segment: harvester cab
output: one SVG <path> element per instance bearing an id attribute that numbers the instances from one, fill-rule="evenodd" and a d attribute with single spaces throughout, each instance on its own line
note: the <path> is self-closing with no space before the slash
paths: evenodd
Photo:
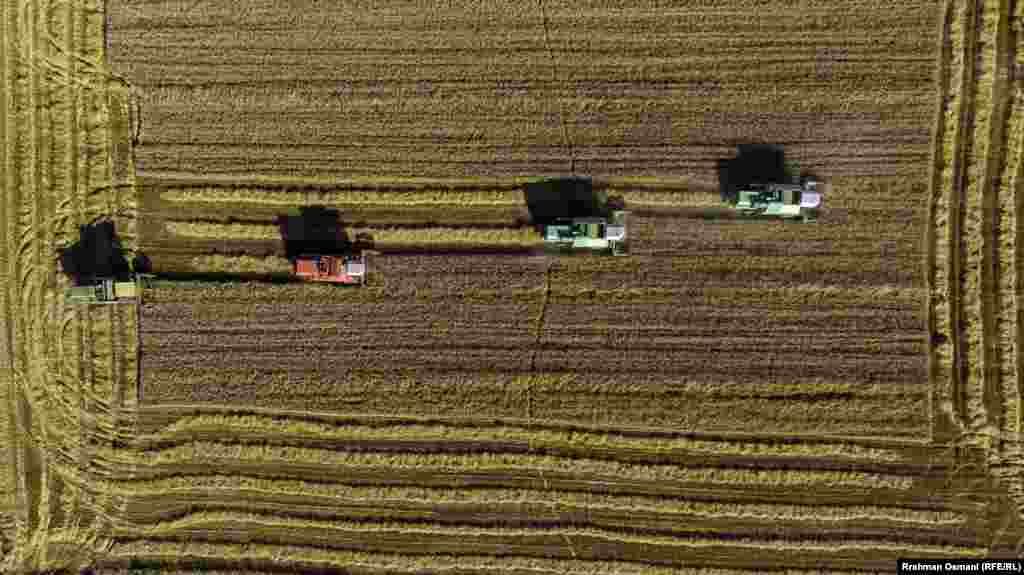
<path id="1" fill-rule="evenodd" d="M 332 283 L 346 285 L 364 285 L 367 271 L 366 255 L 364 251 L 358 255 L 339 256 L 316 254 L 298 256 L 294 261 L 293 274 L 299 279 L 303 281 Z"/>

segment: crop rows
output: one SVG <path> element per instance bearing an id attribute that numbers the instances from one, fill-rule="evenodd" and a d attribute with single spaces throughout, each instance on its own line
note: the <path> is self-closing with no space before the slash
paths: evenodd
<path id="1" fill-rule="evenodd" d="M 412 258 L 413 267 L 388 269 L 389 276 L 407 278 L 406 291 L 381 292 L 322 292 L 330 298 L 308 303 L 308 293 L 291 286 L 235 289 L 210 286 L 158 292 L 144 305 L 142 335 L 146 366 L 145 399 L 154 403 L 208 402 L 226 404 L 245 394 L 258 404 L 329 409 L 405 412 L 408 408 L 442 416 L 476 412 L 484 417 L 527 417 L 566 421 L 583 417 L 619 425 L 706 426 L 738 430 L 747 416 L 758 415 L 789 431 L 817 429 L 831 421 L 832 429 L 905 435 L 924 423 L 927 386 L 912 392 L 911 382 L 924 382 L 920 308 L 898 291 L 867 291 L 833 295 L 809 289 L 726 289 L 662 294 L 649 301 L 639 289 L 634 299 L 577 283 L 571 274 L 553 273 L 543 327 L 537 335 L 534 323 L 541 311 L 540 274 L 506 280 L 516 267 L 472 269 L 464 261 L 441 276 Z M 532 380 L 526 388 L 515 380 L 532 369 L 565 373 L 561 390 Z M 860 395 L 875 383 L 901 390 L 893 396 Z M 807 385 L 807 400 L 799 400 L 778 390 L 797 384 Z M 731 384 L 745 388 L 731 398 L 700 390 L 705 383 L 726 393 Z M 675 385 L 658 389 L 651 375 L 675 373 Z M 499 378 L 498 393 L 481 393 L 489 371 Z M 503 290 L 481 302 L 471 296 L 477 287 Z M 761 334 L 768 328 L 785 335 L 776 342 L 765 341 Z M 759 385 L 774 392 L 759 401 L 749 396 Z M 847 386 L 830 400 L 825 383 Z M 334 369 L 338 365 L 360 366 L 358 371 Z M 510 281 L 520 281 L 519 291 L 508 291 Z M 817 349 L 817 357 L 807 357 L 803 349 Z M 854 399 L 872 414 L 846 403 Z M 493 287 L 479 282 L 493 277 Z M 250 381 L 262 382 L 254 393 Z M 820 395 L 810 391 L 817 382 Z"/>
<path id="2" fill-rule="evenodd" d="M 218 1 L 196 4 L 111 2 L 104 16 L 91 3 L 3 2 L 3 75 L 2 292 L 0 443 L 12 460 L 0 488 L 0 519 L 6 568 L 132 571 L 132 560 L 169 569 L 327 570 L 340 572 L 755 573 L 769 568 L 889 570 L 898 556 L 977 557 L 1012 548 L 1020 534 L 1003 498 L 1022 495 L 1019 443 L 1004 438 L 1020 428 L 1018 239 L 1021 91 L 1007 65 L 1019 56 L 1020 1 L 932 2 L 705 2 L 700 7 L 614 8 L 602 1 L 462 5 L 292 6 L 288 12 Z M 372 256 L 370 282 L 356 291 L 320 285 L 158 281 L 140 305 L 72 309 L 61 304 L 54 248 L 73 241 L 78 223 L 112 214 L 127 248 L 151 254 L 156 271 L 286 273 L 289 267 L 274 219 L 312 204 L 337 208 L 348 233 L 369 231 L 386 253 Z M 482 252 L 538 243 L 524 221 L 523 182 L 568 171 L 593 175 L 632 207 L 630 258 L 550 257 Z M 817 225 L 701 220 L 692 214 L 717 205 L 714 166 L 740 141 L 782 142 L 790 159 L 829 180 L 824 216 Z M 133 86 L 111 81 L 103 63 L 106 16 L 113 65 Z M 986 458 L 974 459 L 953 440 L 970 432 Z M 936 106 L 932 74 L 936 60 L 945 75 Z M 939 338 L 927 368 L 925 326 Z M 130 118 L 131 92 L 142 116 Z"/>
<path id="3" fill-rule="evenodd" d="M 557 3 L 548 4 L 546 18 L 535 6 L 440 6 L 427 17 L 407 5 L 358 14 L 339 5 L 316 16 L 290 14 L 289 25 L 308 31 L 299 41 L 289 30 L 267 28 L 278 21 L 277 15 L 256 10 L 227 13 L 223 4 L 178 14 L 172 6 L 146 6 L 146 14 L 121 4 L 111 5 L 111 58 L 116 68 L 137 83 L 145 116 L 138 153 L 140 170 L 147 176 L 178 177 L 193 174 L 235 177 L 247 174 L 298 177 L 310 173 L 350 180 L 386 174 L 394 178 L 522 178 L 567 171 L 566 138 L 571 143 L 577 171 L 599 177 L 670 177 L 698 173 L 710 182 L 716 160 L 730 152 L 734 141 L 785 141 L 812 171 L 827 167 L 832 175 L 918 175 L 928 152 L 933 53 L 932 4 L 876 2 L 845 6 L 841 19 L 827 6 L 798 2 L 746 11 L 743 6 L 617 11 Z M 212 16 L 224 24 L 213 29 L 200 25 Z"/>

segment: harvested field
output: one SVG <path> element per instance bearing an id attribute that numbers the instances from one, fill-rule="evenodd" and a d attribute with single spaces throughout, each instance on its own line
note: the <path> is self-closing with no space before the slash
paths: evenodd
<path id="1" fill-rule="evenodd" d="M 10 456 L 0 483 L 0 569 L 4 572 L 231 572 L 596 574 L 894 572 L 897 558 L 1018 557 L 1024 535 L 1024 463 L 1021 440 L 1021 215 L 1024 3 L 1017 0 L 706 1 L 653 6 L 624 2 L 298 2 L 12 0 L 0 3 L 0 158 L 0 447 Z M 590 175 L 599 190 L 622 197 L 630 213 L 628 257 L 543 255 L 522 186 L 540 177 Z M 783 145 L 789 160 L 824 181 L 824 205 L 816 224 L 738 219 L 719 200 L 717 163 L 751 141 Z M 157 276 L 136 305 L 65 305 L 58 255 L 97 216 L 111 219 L 128 254 L 145 254 Z M 371 246 L 367 285 L 353 289 L 289 282 L 289 220 L 319 210 L 336 217 L 340 236 Z"/>

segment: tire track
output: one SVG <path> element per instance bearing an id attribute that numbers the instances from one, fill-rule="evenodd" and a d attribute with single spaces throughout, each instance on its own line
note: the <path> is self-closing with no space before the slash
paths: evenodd
<path id="1" fill-rule="evenodd" d="M 949 316 L 949 303 L 945 293 L 948 280 L 939 263 L 939 251 L 945 256 L 948 246 L 938 243 L 937 238 L 946 239 L 948 223 L 944 209 L 943 173 L 946 165 L 946 157 L 944 152 L 950 101 L 954 96 L 950 94 L 950 64 L 952 57 L 951 26 L 953 15 L 953 0 L 946 0 L 941 8 L 939 22 L 940 31 L 937 70 L 938 95 L 933 122 L 934 129 L 932 153 L 930 168 L 930 195 L 928 207 L 928 223 L 925 227 L 925 279 L 928 296 L 927 311 L 928 336 L 930 340 L 928 355 L 928 379 L 934 389 L 930 406 L 930 418 L 932 422 L 932 440 L 937 442 L 947 434 L 946 423 L 940 417 L 941 405 L 947 392 L 951 394 L 950 370 L 942 353 L 948 345 L 940 339 L 939 322 L 945 323 Z"/>
<path id="2" fill-rule="evenodd" d="M 543 42 L 550 62 L 551 70 L 551 80 L 552 86 L 557 86 L 560 81 L 558 69 L 557 59 L 551 44 L 549 20 L 546 7 L 545 0 L 538 0 L 538 6 L 542 20 L 543 36 Z M 563 143 L 569 156 L 570 164 L 570 168 L 569 173 L 574 175 L 576 162 L 574 149 L 572 141 L 570 137 L 567 123 L 564 100 L 556 94 L 558 99 L 559 113 L 559 119 L 561 128 Z"/>
<path id="3" fill-rule="evenodd" d="M 964 201 L 964 188 L 966 184 L 966 167 L 971 141 L 969 137 L 973 123 L 973 89 L 974 85 L 977 37 L 976 30 L 978 17 L 975 0 L 963 0 L 961 8 L 963 39 L 959 54 L 954 55 L 954 65 L 960 68 L 958 120 L 954 134 L 954 146 L 951 170 L 951 184 L 949 188 L 950 232 L 949 242 L 950 312 L 951 338 L 953 345 L 953 402 L 958 421 L 964 426 L 968 425 L 970 417 L 968 401 L 966 357 L 969 351 L 965 339 L 962 293 L 964 288 L 964 278 L 962 266 L 963 255 L 968 249 L 962 230 L 965 216 Z"/>

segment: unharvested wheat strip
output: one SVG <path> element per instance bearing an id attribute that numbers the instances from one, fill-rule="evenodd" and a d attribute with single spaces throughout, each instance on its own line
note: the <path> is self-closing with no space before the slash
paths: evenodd
<path id="1" fill-rule="evenodd" d="M 639 544 L 680 549 L 694 549 L 723 546 L 741 549 L 836 553 L 846 551 L 900 552 L 905 556 L 913 554 L 950 557 L 956 554 L 975 557 L 983 555 L 989 549 L 979 546 L 906 544 L 854 539 L 838 542 L 784 539 L 762 539 L 743 537 L 729 539 L 701 536 L 682 537 L 612 534 L 596 528 L 560 528 L 538 529 L 456 527 L 441 527 L 433 524 L 381 523 L 367 524 L 339 521 L 324 523 L 296 519 L 272 518 L 254 514 L 199 512 L 182 519 L 134 528 L 126 527 L 115 528 L 115 538 L 165 537 L 179 530 L 215 530 L 240 526 L 246 529 L 261 532 L 272 531 L 313 530 L 323 542 L 329 537 L 335 540 L 353 536 L 388 535 L 428 539 L 457 536 L 470 540 L 489 537 L 512 541 L 517 537 L 541 536 L 545 533 L 565 535 L 571 538 L 586 538 L 597 544 L 613 542 Z"/>
<path id="2" fill-rule="evenodd" d="M 1005 422 L 1008 414 L 1004 411 L 1007 401 L 1001 380 L 1003 347 L 998 322 L 1002 314 L 1003 293 L 997 280 L 1000 276 L 1000 265 L 1004 261 L 1002 239 L 1006 235 L 1001 226 L 1009 224 L 1013 230 L 1013 222 L 1002 221 L 1002 195 L 1007 193 L 1002 179 L 1006 174 L 1004 168 L 1014 160 L 1010 155 L 1010 140 L 1016 137 L 1016 133 L 1007 130 L 1013 111 L 1013 97 L 1009 67 L 1013 65 L 1010 58 L 1016 47 L 1010 44 L 1015 40 L 1010 35 L 1011 0 L 989 0 L 983 17 L 989 42 L 982 55 L 992 77 L 989 101 L 992 109 L 981 184 L 985 191 L 981 207 L 984 216 L 981 234 L 981 266 L 979 283 L 984 291 L 981 309 L 983 313 L 982 349 L 983 405 L 986 411 L 987 423 L 997 427 Z M 995 448 L 1002 452 L 1002 445 L 996 443 Z M 993 457 L 1000 457 L 999 452 L 992 452 Z"/>
<path id="3" fill-rule="evenodd" d="M 913 451 L 929 445 L 928 440 L 911 440 L 899 438 L 853 437 L 836 438 L 827 436 L 764 431 L 756 432 L 743 432 L 685 433 L 658 427 L 593 425 L 582 421 L 574 425 L 541 421 L 504 421 L 497 426 L 504 429 L 545 430 L 567 433 L 587 433 L 599 435 L 618 434 L 625 436 L 646 436 L 667 437 L 676 440 L 687 438 L 700 442 L 709 442 L 709 446 L 717 443 L 777 441 L 781 443 L 803 442 L 826 449 L 826 453 L 835 453 L 834 449 L 841 451 L 845 445 L 892 450 L 903 453 L 907 450 Z M 263 408 L 252 406 L 201 404 L 168 404 L 140 407 L 140 417 L 148 421 L 170 421 L 166 425 L 172 425 L 174 421 L 197 414 L 246 416 L 255 415 L 267 418 L 285 418 L 296 421 L 322 422 L 334 425 L 437 425 L 480 428 L 495 427 L 494 418 L 391 415 L 343 414 L 332 412 L 301 411 L 276 408 Z M 806 393 L 805 384 L 789 389 L 794 393 Z M 828 387 L 828 391 L 841 392 L 849 388 L 841 387 Z M 481 382 L 479 374 L 475 379 L 486 390 L 487 379 Z M 608 389 L 617 387 L 614 381 Z M 752 386 L 749 390 L 750 394 L 756 389 Z M 732 448 L 722 447 L 725 452 Z"/>
<path id="4" fill-rule="evenodd" d="M 850 538 L 841 542 L 823 541 L 793 537 L 786 539 L 760 539 L 753 537 L 719 537 L 699 535 L 684 536 L 632 535 L 595 527 L 550 527 L 529 529 L 447 525 L 409 522 L 360 522 L 339 520 L 321 521 L 239 512 L 198 511 L 176 520 L 154 522 L 144 526 L 115 526 L 113 532 L 114 538 L 167 538 L 184 537 L 203 540 L 207 533 L 220 540 L 220 534 L 238 530 L 266 535 L 272 534 L 317 543 L 374 539 L 373 546 L 387 552 L 402 549 L 395 539 L 407 538 L 437 551 L 457 552 L 458 548 L 493 549 L 522 545 L 528 556 L 531 545 L 516 539 L 535 539 L 554 536 L 586 541 L 590 544 L 581 547 L 580 554 L 590 555 L 583 550 L 602 545 L 638 545 L 666 548 L 703 548 L 711 546 L 734 546 L 753 549 L 791 550 L 805 552 L 838 552 L 857 549 L 870 549 L 875 552 L 893 552 L 927 554 L 959 552 L 973 557 L 986 552 L 988 548 L 956 545 L 931 545 Z"/>
<path id="5" fill-rule="evenodd" d="M 11 25 L 19 3 L 5 0 L 0 5 L 0 45 L 4 47 L 0 52 L 0 155 L 3 168 L 0 177 L 0 268 L 7 278 L 16 278 L 18 271 L 15 239 L 17 228 L 17 195 L 15 133 L 19 128 L 15 105 L 15 55 L 19 37 L 17 27 Z M 8 465 L 4 472 L 3 507 L 0 511 L 0 526 L 4 531 L 3 536 L 13 541 L 22 534 L 27 523 L 27 510 L 25 506 L 25 497 L 19 477 L 19 470 L 22 464 L 16 393 L 17 378 L 14 367 L 16 339 L 14 325 L 16 312 L 12 294 L 17 292 L 8 280 L 0 286 L 0 301 L 3 318 L 0 336 L 0 383 L 3 387 L 2 398 L 3 447 L 8 457 Z"/>
<path id="6" fill-rule="evenodd" d="M 960 152 L 963 137 L 960 117 L 965 114 L 964 89 L 969 85 L 964 45 L 966 36 L 973 34 L 972 28 L 965 31 L 965 19 L 961 13 L 969 8 L 970 2 L 959 0 L 947 0 L 945 8 L 949 26 L 948 38 L 951 46 L 948 65 L 944 69 L 949 69 L 947 103 L 942 121 L 941 157 L 936 159 L 936 172 L 934 180 L 933 199 L 935 203 L 935 265 L 932 284 L 933 314 L 936 330 L 949 338 L 947 342 L 936 346 L 936 377 L 939 381 L 939 407 L 948 414 L 955 426 L 963 427 L 966 415 L 962 404 L 958 356 L 960 351 L 959 338 L 959 272 L 957 264 L 959 222 L 957 170 L 959 163 L 956 159 Z"/>
<path id="7" fill-rule="evenodd" d="M 996 320 L 999 354 L 1002 420 L 1001 460 L 1006 463 L 1010 472 L 1000 474 L 1018 508 L 1024 508 L 1024 446 L 1022 442 L 1022 421 L 1024 414 L 1021 404 L 1024 391 L 1024 357 L 1021 353 L 1021 343 L 1024 339 L 1024 306 L 1021 301 L 1022 291 L 1020 275 L 1023 263 L 1020 225 L 1018 220 L 1024 212 L 1024 132 L 1024 89 L 1019 85 L 1010 88 L 1010 107 L 1007 119 L 1005 160 L 999 181 L 998 196 L 998 269 L 999 283 L 997 287 L 998 314 Z M 1018 62 L 1010 61 L 1009 65 L 1020 65 L 1024 59 L 1024 2 L 1016 2 L 1017 12 L 1011 29 L 1013 33 L 1009 40 L 1017 39 L 1015 49 Z"/>
<path id="8" fill-rule="evenodd" d="M 242 545 L 226 543 L 148 541 L 143 539 L 116 541 L 111 547 L 109 557 L 126 563 L 135 558 L 160 561 L 170 567 L 178 558 L 195 557 L 217 559 L 265 561 L 268 566 L 303 566 L 307 568 L 333 568 L 349 570 L 378 570 L 382 573 L 471 572 L 519 575 L 526 573 L 561 575 L 750 575 L 763 572 L 763 567 L 753 567 L 749 570 L 740 568 L 679 568 L 610 560 L 594 561 L 586 560 L 464 554 L 454 555 L 418 555 L 338 550 L 296 545 L 279 545 L 256 543 Z M 786 575 L 819 575 L 821 570 L 786 570 Z M 829 570 L 836 575 L 858 575 L 864 571 Z M 209 575 L 228 575 L 210 570 Z"/>
<path id="9" fill-rule="evenodd" d="M 412 439 L 419 441 L 486 441 L 498 443 L 517 442 L 538 449 L 561 447 L 592 449 L 644 450 L 659 454 L 675 451 L 713 454 L 746 455 L 760 457 L 783 456 L 822 457 L 879 462 L 904 460 L 905 456 L 897 451 L 846 444 L 823 445 L 803 444 L 775 444 L 711 441 L 683 437 L 671 438 L 644 438 L 573 431 L 541 430 L 503 427 L 475 429 L 436 425 L 413 424 L 396 426 L 334 425 L 309 421 L 292 421 L 262 416 L 204 415 L 179 419 L 159 433 L 138 437 L 136 446 L 143 449 L 150 445 L 182 440 L 198 433 L 214 433 L 229 437 L 255 436 L 272 441 L 311 439 L 357 441 L 363 440 Z"/>
<path id="10" fill-rule="evenodd" d="M 173 470 L 176 464 L 208 462 L 214 464 L 260 460 L 283 463 L 292 462 L 325 466 L 361 466 L 384 465 L 400 470 L 424 467 L 456 471 L 513 470 L 534 470 L 606 475 L 639 480 L 696 481 L 730 484 L 810 485 L 908 489 L 913 483 L 913 477 L 889 474 L 837 471 L 797 470 L 753 470 L 722 468 L 682 468 L 671 465 L 645 465 L 585 459 L 573 459 L 543 455 L 505 454 L 424 454 L 408 453 L 390 454 L 347 452 L 291 446 L 263 445 L 246 445 L 208 441 L 192 441 L 172 448 L 140 451 L 138 456 L 127 457 L 117 453 L 105 453 L 115 462 L 135 463 L 140 471 L 164 472 Z"/>
<path id="11" fill-rule="evenodd" d="M 930 191 L 928 201 L 928 220 L 925 231 L 925 243 L 926 255 L 924 275 L 928 292 L 927 303 L 927 317 L 929 337 L 939 332 L 939 326 L 945 324 L 949 316 L 947 294 L 946 262 L 939 260 L 939 254 L 945 254 L 948 220 L 945 213 L 944 196 L 942 192 L 942 178 L 947 160 L 946 132 L 952 127 L 948 125 L 947 95 L 955 96 L 949 76 L 951 50 L 947 48 L 952 22 L 952 0 L 946 0 L 939 14 L 939 54 L 936 70 L 938 88 L 933 125 L 932 155 L 929 169 Z M 947 351 L 949 343 L 929 346 L 928 361 L 929 380 L 934 390 L 929 407 L 933 439 L 939 432 L 939 400 L 949 401 L 950 387 Z"/>
<path id="12" fill-rule="evenodd" d="M 439 227 L 415 230 L 397 229 L 354 228 L 349 232 L 354 236 L 364 232 L 370 233 L 374 238 L 375 245 L 399 244 L 458 245 L 537 245 L 543 242 L 532 228 L 492 230 L 445 228 Z M 195 222 L 166 222 L 165 227 L 168 232 L 183 237 L 218 239 L 255 240 L 273 240 L 280 239 L 280 229 L 274 225 L 246 224 L 219 224 Z"/>
<path id="13" fill-rule="evenodd" d="M 322 205 L 441 206 L 521 206 L 526 204 L 521 190 L 494 190 L 426 189 L 383 191 L 372 190 L 312 189 L 281 190 L 274 187 L 255 188 L 235 187 L 192 187 L 188 188 L 168 188 L 160 193 L 161 201 L 173 203 L 225 203 L 235 205 L 264 205 L 287 206 Z"/>
<path id="14" fill-rule="evenodd" d="M 271 256 L 260 257 L 250 256 L 227 256 L 218 254 L 193 257 L 190 261 L 191 267 L 198 271 L 211 271 L 235 273 L 291 273 L 292 265 L 288 258 Z"/>
<path id="15" fill-rule="evenodd" d="M 970 7 L 967 11 L 968 17 L 978 19 L 978 28 L 970 42 L 969 55 L 978 53 L 969 94 L 973 115 L 968 132 L 961 135 L 966 138 L 963 165 L 963 207 L 961 235 L 958 245 L 963 262 L 960 280 L 964 345 L 961 355 L 964 392 L 966 396 L 968 425 L 972 428 L 987 423 L 996 414 L 990 413 L 986 388 L 993 358 L 990 352 L 991 316 L 989 295 L 993 289 L 989 267 L 993 257 L 992 202 L 993 187 L 987 175 L 995 154 L 997 165 L 1002 152 L 998 142 L 992 142 L 993 132 L 992 122 L 1001 120 L 992 100 L 998 63 L 996 31 L 1000 17 L 1000 0 L 985 0 L 979 14 L 974 16 Z"/>
<path id="16" fill-rule="evenodd" d="M 710 193 L 705 190 L 685 191 L 644 191 L 626 190 L 620 191 L 612 187 L 608 190 L 609 194 L 619 194 L 624 201 L 626 208 L 639 207 L 720 207 L 724 205 L 717 193 Z"/>
<path id="17" fill-rule="evenodd" d="M 959 46 L 954 38 L 953 48 L 955 56 L 953 65 L 958 72 L 959 92 L 960 101 L 955 132 L 954 147 L 949 167 L 949 180 L 946 187 L 949 198 L 950 236 L 949 235 L 951 339 L 953 343 L 953 404 L 959 415 L 961 425 L 970 426 L 971 420 L 968 375 L 970 347 L 964 323 L 964 253 L 967 248 L 963 230 L 965 215 L 965 186 L 968 174 L 967 166 L 971 156 L 972 130 L 974 119 L 974 91 L 977 51 L 977 2 L 966 0 L 960 3 L 960 10 L 955 16 L 962 26 L 963 34 Z"/>
<path id="18" fill-rule="evenodd" d="M 142 505 L 158 509 L 162 499 L 188 500 L 201 495 L 228 500 L 239 495 L 258 496 L 261 500 L 272 501 L 280 497 L 295 498 L 310 498 L 307 503 L 318 505 L 329 502 L 342 506 L 361 501 L 374 501 L 430 505 L 522 503 L 539 506 L 550 505 L 565 509 L 588 509 L 628 513 L 632 510 L 660 514 L 700 516 L 715 519 L 727 518 L 768 519 L 821 522 L 866 521 L 888 521 L 919 525 L 959 524 L 967 519 L 965 514 L 952 511 L 927 510 L 875 505 L 837 506 L 825 504 L 820 505 L 712 502 L 673 497 L 657 497 L 549 490 L 502 488 L 477 488 L 465 490 L 431 487 L 358 486 L 339 484 L 329 484 L 283 479 L 267 479 L 230 475 L 202 477 L 201 481 L 187 477 L 170 477 L 118 485 L 109 488 L 123 490 Z"/>

